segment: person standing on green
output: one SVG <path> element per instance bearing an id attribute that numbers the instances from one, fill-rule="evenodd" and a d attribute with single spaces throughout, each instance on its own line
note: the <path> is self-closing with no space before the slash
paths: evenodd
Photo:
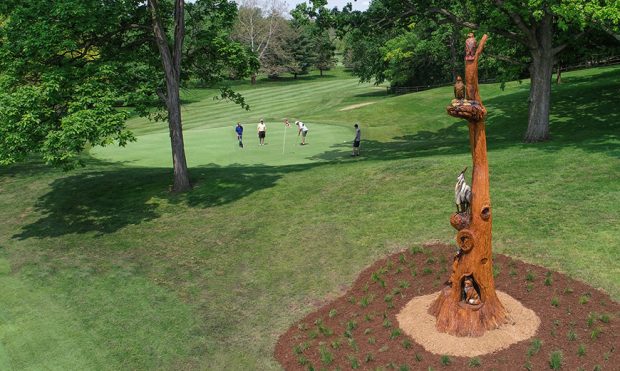
<path id="1" fill-rule="evenodd" d="M 266 130 L 266 126 L 263 120 L 264 119 L 261 119 L 257 127 L 258 134 L 259 140 L 259 145 L 261 146 L 265 144 Z"/>
<path id="2" fill-rule="evenodd" d="M 360 152 L 361 133 L 358 123 L 357 122 L 354 126 L 355 130 L 355 137 L 353 143 L 353 152 L 351 156 L 359 156 Z"/>
<path id="3" fill-rule="evenodd" d="M 236 127 L 235 130 L 237 134 L 237 138 L 238 142 L 240 148 L 243 148 L 242 136 L 243 134 L 243 126 L 238 122 Z"/>

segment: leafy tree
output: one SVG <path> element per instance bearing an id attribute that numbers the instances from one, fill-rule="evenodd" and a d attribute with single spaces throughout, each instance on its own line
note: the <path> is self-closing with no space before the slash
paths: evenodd
<path id="1" fill-rule="evenodd" d="M 284 17 L 286 6 L 284 2 L 277 0 L 266 0 L 262 3 L 258 0 L 242 0 L 234 26 L 233 38 L 247 46 L 259 59 L 261 70 L 269 76 L 276 76 L 286 71 L 287 67 L 291 60 L 291 56 L 287 53 L 286 42 L 291 32 L 289 23 Z M 255 83 L 256 76 L 252 75 L 252 83 Z"/>
<path id="2" fill-rule="evenodd" d="M 497 35 L 501 35 L 506 42 L 516 42 L 528 49 L 530 61 L 529 67 L 531 82 L 529 104 L 528 127 L 524 138 L 526 142 L 534 142 L 549 139 L 549 116 L 551 93 L 551 80 L 554 63 L 560 53 L 572 43 L 577 43 L 579 38 L 590 31 L 590 26 L 610 21 L 617 27 L 620 16 L 620 3 L 616 1 L 574 1 L 554 0 L 538 1 L 496 0 L 492 2 L 482 2 L 477 17 L 461 18 L 434 2 L 429 7 L 430 11 L 438 14 L 440 18 L 473 29 L 487 30 Z"/>
<path id="3" fill-rule="evenodd" d="M 310 0 L 309 4 L 305 3 L 299 3 L 291 13 L 296 24 L 306 27 L 309 31 L 311 36 L 314 53 L 314 67 L 320 70 L 320 75 L 323 76 L 323 71 L 332 68 L 335 64 L 335 47 L 333 39 L 335 36 L 334 26 L 337 19 L 338 12 L 336 8 L 329 10 L 327 7 L 327 0 Z"/>
<path id="4" fill-rule="evenodd" d="M 299 75 L 307 74 L 309 70 L 314 64 L 316 54 L 313 48 L 311 32 L 307 26 L 293 25 L 289 40 L 286 43 L 291 60 L 288 66 L 288 72 L 294 75 L 295 79 Z"/>
<path id="5" fill-rule="evenodd" d="M 47 163 L 70 168 L 80 163 L 80 153 L 89 146 L 117 143 L 122 146 L 135 139 L 124 123 L 129 110 L 120 108 L 131 106 L 138 114 L 159 118 L 167 117 L 170 131 L 175 191 L 187 191 L 190 186 L 183 145 L 179 91 L 181 81 L 196 76 L 208 82 L 218 81 L 227 72 L 234 70 L 238 76 L 247 76 L 256 66 L 256 62 L 242 46 L 230 42 L 228 35 L 236 10 L 235 5 L 223 0 L 202 0 L 186 5 L 184 1 L 98 0 L 69 1 L 7 0 L 0 5 L 0 55 L 0 163 L 7 164 L 22 160 L 31 153 L 40 153 Z M 221 95 L 244 105 L 243 97 L 224 88 Z M 186 19 L 185 7 L 190 10 Z"/>
<path id="6" fill-rule="evenodd" d="M 606 29 L 616 34 L 620 20 L 620 3 L 616 0 L 607 1 L 565 0 L 497 0 L 472 3 L 468 1 L 455 2 L 442 0 L 374 0 L 370 7 L 377 3 L 376 9 L 384 13 L 385 19 L 397 24 L 411 17 L 434 16 L 440 22 L 449 22 L 464 28 L 488 32 L 495 36 L 492 44 L 504 44 L 500 49 L 508 50 L 515 44 L 519 45 L 517 52 L 524 51 L 529 65 L 529 73 L 532 81 L 530 90 L 528 128 L 524 137 L 527 142 L 546 140 L 549 136 L 550 85 L 553 66 L 560 53 L 572 44 L 578 43 L 580 38 L 594 28 Z M 522 56 L 517 54 L 517 61 Z"/>
<path id="7" fill-rule="evenodd" d="M 314 65 L 320 71 L 320 75 L 323 76 L 323 71 L 331 69 L 335 64 L 335 47 L 328 31 L 316 32 L 313 40 L 315 53 L 315 61 Z"/>

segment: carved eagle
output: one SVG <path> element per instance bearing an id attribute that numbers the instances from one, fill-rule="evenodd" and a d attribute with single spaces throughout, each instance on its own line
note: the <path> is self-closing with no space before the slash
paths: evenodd
<path id="1" fill-rule="evenodd" d="M 454 94 L 455 98 L 461 100 L 465 99 L 465 85 L 462 81 L 462 80 L 461 76 L 457 76 L 455 85 L 454 86 Z"/>
<path id="2" fill-rule="evenodd" d="M 471 200 L 471 190 L 470 186 L 466 184 L 464 174 L 467 169 L 466 167 L 459 175 L 457 178 L 457 182 L 455 186 L 455 201 L 457 212 L 465 212 L 469 211 Z"/>

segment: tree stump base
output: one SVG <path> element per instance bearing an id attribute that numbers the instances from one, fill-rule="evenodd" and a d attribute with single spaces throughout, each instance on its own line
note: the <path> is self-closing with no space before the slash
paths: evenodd
<path id="1" fill-rule="evenodd" d="M 498 328 L 509 320 L 504 308 L 495 296 L 496 303 L 489 305 L 491 303 L 485 302 L 475 305 L 468 304 L 460 300 L 455 300 L 450 286 L 446 286 L 428 310 L 430 314 L 436 317 L 436 327 L 438 331 L 461 337 L 481 337 L 486 331 Z"/>

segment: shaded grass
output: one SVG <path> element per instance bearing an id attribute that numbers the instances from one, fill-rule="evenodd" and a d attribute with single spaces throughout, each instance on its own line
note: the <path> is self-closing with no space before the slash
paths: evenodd
<path id="1" fill-rule="evenodd" d="M 293 83 L 277 82 L 248 88 L 245 94 L 258 102 L 255 111 L 239 115 L 224 103 L 211 101 L 208 91 L 195 90 L 195 103 L 185 106 L 188 133 L 223 129 L 222 139 L 238 118 L 278 120 L 284 115 L 317 124 L 311 130 L 336 125 L 335 129 L 311 131 L 309 141 L 324 135 L 325 140 L 346 132 L 359 119 L 363 131 L 362 158 L 346 159 L 350 143 L 329 143 L 311 155 L 280 157 L 275 149 L 233 160 L 233 140 L 229 156 L 219 154 L 190 170 L 195 189 L 184 196 L 169 194 L 170 170 L 166 166 L 136 167 L 90 159 L 88 168 L 69 173 L 52 170 L 36 162 L 0 169 L 0 285 L 0 368 L 33 369 L 44 367 L 72 369 L 277 369 L 271 355 L 276 337 L 294 321 L 350 283 L 360 270 L 384 254 L 433 239 L 453 241 L 454 233 L 449 224 L 455 175 L 471 162 L 465 125 L 443 114 L 450 97 L 449 88 L 384 99 L 373 94 L 373 87 L 342 77 Z M 489 110 L 488 133 L 495 250 L 566 273 L 609 291 L 616 300 L 620 298 L 619 265 L 620 225 L 616 208 L 620 201 L 618 149 L 618 106 L 611 103 L 609 93 L 620 81 L 620 69 L 597 69 L 566 74 L 563 85 L 554 87 L 552 142 L 523 146 L 519 139 L 525 128 L 527 85 L 512 83 L 504 93 L 491 84 L 481 87 Z M 138 133 L 165 136 L 165 129 L 139 120 L 130 122 Z M 129 147 L 119 153 L 129 164 L 140 156 Z M 338 111 L 344 106 L 381 99 L 375 104 L 348 111 Z M 165 161 L 168 148 L 153 158 Z M 245 129 L 253 133 L 253 123 Z"/>

